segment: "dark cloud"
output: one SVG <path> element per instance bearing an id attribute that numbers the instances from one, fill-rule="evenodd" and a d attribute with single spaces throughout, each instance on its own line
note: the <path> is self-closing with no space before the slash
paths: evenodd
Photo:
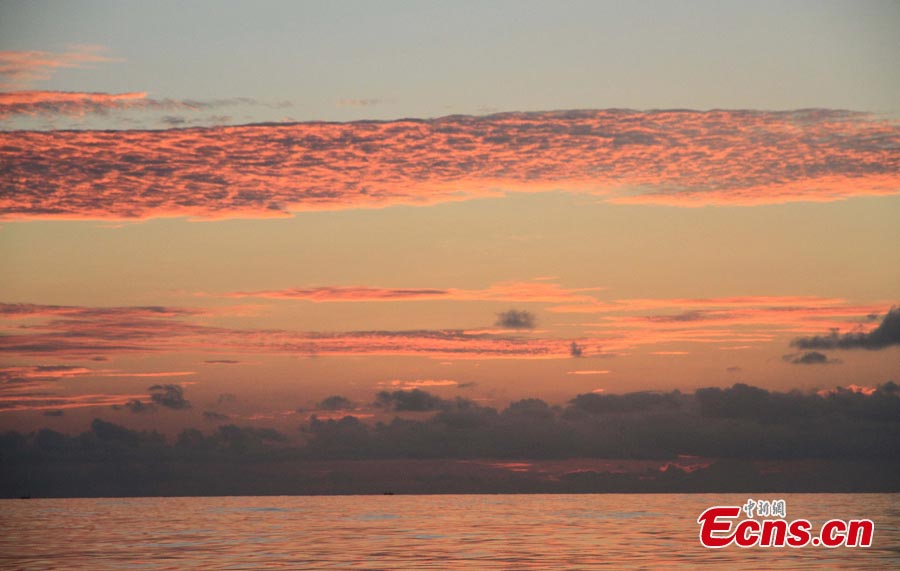
<path id="1" fill-rule="evenodd" d="M 48 410 L 43 413 L 43 416 L 52 417 L 60 417 L 64 416 L 64 411 L 62 410 Z"/>
<path id="2" fill-rule="evenodd" d="M 156 384 L 148 388 L 152 402 L 161 406 L 177 410 L 182 410 L 191 408 L 191 403 L 184 398 L 182 387 L 172 384 L 160 385 Z"/>
<path id="3" fill-rule="evenodd" d="M 729 319 L 732 315 L 725 313 L 694 310 L 672 315 L 666 315 L 650 316 L 646 319 L 651 322 L 668 323 L 684 323 L 713 320 L 718 320 Z"/>
<path id="4" fill-rule="evenodd" d="M 162 437 L 155 433 L 137 432 L 120 425 L 95 418 L 91 425 L 91 430 L 89 434 L 95 438 L 101 446 L 97 447 L 109 451 L 120 451 L 124 449 L 135 449 L 148 444 L 158 444 L 165 441 Z"/>
<path id="5" fill-rule="evenodd" d="M 230 417 L 228 415 L 220 413 L 213 411 L 204 411 L 203 416 L 204 420 L 210 421 L 221 422 L 230 420 Z"/>
<path id="6" fill-rule="evenodd" d="M 227 404 L 232 404 L 236 403 L 238 399 L 236 395 L 231 393 L 223 393 L 218 395 L 217 400 L 218 404 L 222 405 Z"/>
<path id="7" fill-rule="evenodd" d="M 579 395 L 570 401 L 569 413 L 603 414 L 610 413 L 640 412 L 678 409 L 682 404 L 681 394 L 676 391 L 672 393 L 640 392 L 629 393 L 622 395 L 589 393 Z"/>
<path id="8" fill-rule="evenodd" d="M 458 383 L 457 386 L 458 389 L 464 389 L 477 387 L 478 383 L 473 381 L 472 382 L 468 382 Z"/>
<path id="9" fill-rule="evenodd" d="M 138 414 L 156 411 L 156 407 L 152 404 L 146 403 L 138 399 L 132 399 L 122 404 L 116 404 L 111 406 L 112 409 L 117 410 L 127 410 L 132 413 Z"/>
<path id="10" fill-rule="evenodd" d="M 225 115 L 220 114 L 216 115 L 210 115 L 196 119 L 196 120 L 205 124 L 214 125 L 220 125 L 231 122 L 234 118 L 230 115 Z"/>
<path id="11" fill-rule="evenodd" d="M 282 443 L 288 440 L 286 435 L 272 428 L 244 427 L 231 424 L 218 427 L 217 438 L 223 442 L 226 447 L 236 451 L 245 451 L 253 449 L 259 449 L 265 443 Z"/>
<path id="12" fill-rule="evenodd" d="M 743 419 L 766 423 L 774 423 L 783 426 L 782 436 L 795 443 L 801 437 L 813 437 L 807 432 L 814 426 L 837 439 L 839 426 L 844 425 L 845 430 L 857 430 L 861 427 L 847 427 L 847 418 L 867 422 L 886 421 L 896 423 L 900 420 L 900 396 L 896 392 L 896 384 L 889 382 L 876 388 L 863 390 L 842 388 L 812 394 L 795 391 L 784 393 L 774 392 L 740 383 L 726 389 L 714 388 L 700 389 L 694 394 L 702 417 L 713 418 Z M 894 424 L 887 428 L 888 432 L 900 429 L 900 424 Z M 863 441 L 857 441 L 855 446 L 867 446 Z M 843 446 L 848 442 L 843 438 Z"/>
<path id="13" fill-rule="evenodd" d="M 269 428 L 226 425 L 206 434 L 194 429 L 184 430 L 172 445 L 156 432 L 139 431 L 97 419 L 86 433 L 71 436 L 47 429 L 25 434 L 0 432 L 0 456 L 4 461 L 2 496 L 35 485 L 39 493 L 61 495 L 125 495 L 269 493 L 299 493 L 373 490 L 362 485 L 381 469 L 392 474 L 386 481 L 399 485 L 410 466 L 398 467 L 399 460 L 434 461 L 418 492 L 478 491 L 479 475 L 451 473 L 452 467 L 488 462 L 506 470 L 492 491 L 746 491 L 750 490 L 817 491 L 898 491 L 896 450 L 900 449 L 900 390 L 892 381 L 877 387 L 851 387 L 817 392 L 775 392 L 743 384 L 697 390 L 694 394 L 643 392 L 614 395 L 581 394 L 562 407 L 533 398 L 514 401 L 501 411 L 461 399 L 451 401 L 424 394 L 407 401 L 390 392 L 382 399 L 388 406 L 433 414 L 397 415 L 389 422 L 366 422 L 354 417 L 320 419 L 314 416 L 293 437 Z M 573 468 L 543 481 L 544 488 L 519 489 L 516 474 L 546 475 L 544 468 L 529 470 L 532 464 L 608 459 L 606 470 Z M 620 468 L 633 460 L 653 467 L 629 475 Z M 802 477 L 782 463 L 818 467 Z M 836 479 L 832 475 L 852 464 L 858 468 Z M 750 468 L 760 462 L 769 463 L 759 473 Z M 695 458 L 696 467 L 686 467 L 687 458 Z M 665 477 L 662 487 L 653 488 L 659 477 Z M 762 473 L 784 476 L 773 481 Z"/>
<path id="14" fill-rule="evenodd" d="M 448 407 L 448 401 L 421 389 L 415 389 L 407 391 L 382 391 L 376 394 L 375 406 L 399 412 L 403 411 L 408 412 L 420 412 L 440 410 Z"/>
<path id="15" fill-rule="evenodd" d="M 197 124 L 212 125 L 220 125 L 231 122 L 234 118 L 230 115 L 216 114 L 212 115 L 193 117 L 186 117 L 178 115 L 167 115 L 163 116 L 158 120 L 165 126 L 171 128 L 184 127 L 190 124 L 197 125 Z"/>
<path id="16" fill-rule="evenodd" d="M 737 366 L 731 366 L 726 368 L 726 372 L 733 373 L 737 373 L 742 371 L 743 370 L 741 367 Z"/>
<path id="17" fill-rule="evenodd" d="M 556 411 L 547 403 L 541 399 L 531 398 L 527 398 L 511 402 L 502 414 L 508 417 L 520 417 L 534 419 L 542 419 L 544 420 L 551 419 L 556 415 Z"/>
<path id="18" fill-rule="evenodd" d="M 576 358 L 583 357 L 584 348 L 573 341 L 570 345 L 570 355 Z"/>
<path id="19" fill-rule="evenodd" d="M 353 403 L 345 397 L 337 395 L 333 395 L 325 398 L 317 404 L 317 408 L 321 410 L 328 410 L 332 411 L 337 410 L 347 410 L 353 408 Z"/>
<path id="20" fill-rule="evenodd" d="M 842 362 L 838 359 L 831 359 L 826 355 L 822 353 L 814 351 L 811 351 L 799 354 L 789 354 L 783 356 L 783 360 L 792 364 L 806 365 L 825 364 L 838 364 Z"/>
<path id="21" fill-rule="evenodd" d="M 828 335 L 796 338 L 791 342 L 792 346 L 804 350 L 866 349 L 871 350 L 878 350 L 900 344 L 900 308 L 892 307 L 887 313 L 880 324 L 874 329 L 869 332 L 852 332 L 843 334 L 833 331 Z"/>
<path id="22" fill-rule="evenodd" d="M 524 310 L 509 310 L 497 314 L 496 325 L 506 329 L 534 329 L 536 322 L 536 318 L 532 313 Z"/>

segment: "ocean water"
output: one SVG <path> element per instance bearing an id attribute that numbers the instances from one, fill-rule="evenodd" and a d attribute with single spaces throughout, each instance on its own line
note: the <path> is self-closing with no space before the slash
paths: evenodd
<path id="1" fill-rule="evenodd" d="M 869 548 L 743 548 L 706 549 L 699 545 L 697 516 L 712 505 L 742 505 L 747 495 L 595 495 L 484 495 L 176 498 L 0 500 L 0 569 L 64 569 L 68 570 L 171 569 L 461 569 L 766 569 L 900 569 L 900 494 L 866 494 L 752 495 L 753 499 L 786 499 L 788 520 L 806 518 L 817 527 L 829 519 L 872 519 L 875 523 L 874 545 Z"/>

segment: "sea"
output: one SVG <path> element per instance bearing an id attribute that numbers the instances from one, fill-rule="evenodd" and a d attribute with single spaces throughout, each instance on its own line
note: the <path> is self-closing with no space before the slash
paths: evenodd
<path id="1" fill-rule="evenodd" d="M 730 569 L 900 569 L 900 494 L 709 494 L 617 494 L 535 495 L 434 495 L 118 498 L 98 499 L 13 499 L 0 501 L 0 570 L 208 570 L 285 569 L 447 570 Z M 698 514 L 715 505 L 743 505 L 748 500 L 785 500 L 786 520 L 809 519 L 816 527 L 831 519 L 870 519 L 876 524 L 872 547 L 739 548 L 705 549 L 699 542 Z"/>

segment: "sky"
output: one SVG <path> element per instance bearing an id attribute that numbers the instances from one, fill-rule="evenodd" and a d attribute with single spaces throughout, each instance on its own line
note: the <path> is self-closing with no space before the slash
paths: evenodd
<path id="1" fill-rule="evenodd" d="M 576 395 L 699 389 L 745 383 L 773 391 L 819 391 L 841 386 L 864 392 L 900 376 L 900 225 L 900 65 L 900 5 L 896 2 L 190 2 L 0 2 L 0 429 L 80 432 L 95 418 L 170 434 L 223 421 L 291 430 L 308 419 L 350 414 L 370 422 L 397 412 L 378 405 L 376 392 L 423 390 L 446 400 L 458 397 L 498 409 L 525 397 L 563 404 Z"/>

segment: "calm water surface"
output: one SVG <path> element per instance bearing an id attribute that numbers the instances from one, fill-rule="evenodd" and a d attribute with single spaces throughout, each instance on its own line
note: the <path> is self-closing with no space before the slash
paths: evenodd
<path id="1" fill-rule="evenodd" d="M 0 500 L 0 568 L 5 569 L 349 569 L 696 569 L 900 569 L 900 494 L 824 495 L 786 495 L 788 520 L 807 518 L 817 527 L 829 519 L 871 518 L 876 525 L 873 548 L 766 548 L 708 550 L 699 546 L 696 518 L 706 506 L 742 504 L 748 497 L 731 495 L 516 495 L 269 497 Z M 763 493 L 753 498 L 773 499 Z"/>

